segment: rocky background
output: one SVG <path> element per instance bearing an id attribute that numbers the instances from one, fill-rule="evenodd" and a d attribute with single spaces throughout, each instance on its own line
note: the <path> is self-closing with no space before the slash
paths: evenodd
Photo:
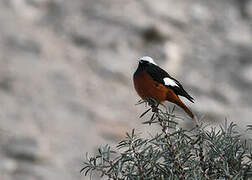
<path id="1" fill-rule="evenodd" d="M 133 105 L 139 100 L 133 88 L 132 77 L 137 65 L 137 58 L 144 55 L 151 55 L 157 63 L 182 82 L 185 88 L 196 100 L 194 104 L 185 101 L 198 115 L 213 124 L 220 123 L 226 118 L 231 121 L 238 123 L 240 130 L 244 130 L 245 126 L 252 122 L 252 0 L 137 0 L 0 0 L 0 180 L 55 180 L 90 179 L 79 174 L 86 152 L 94 153 L 97 147 L 102 144 L 112 144 L 119 141 L 125 133 L 133 128 L 149 133 L 149 127 L 143 126 L 138 118 L 146 107 Z M 193 122 L 188 119 L 184 123 L 189 125 Z"/>

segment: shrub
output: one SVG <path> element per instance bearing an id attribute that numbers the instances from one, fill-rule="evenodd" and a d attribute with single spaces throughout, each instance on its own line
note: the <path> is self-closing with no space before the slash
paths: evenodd
<path id="1" fill-rule="evenodd" d="M 176 119 L 179 119 L 174 113 L 174 108 L 171 110 L 164 108 L 158 108 L 155 106 L 150 106 L 152 107 L 142 114 L 141 117 L 152 109 L 152 117 L 147 121 L 142 124 L 159 124 L 161 129 L 156 135 L 145 138 L 139 137 L 133 128 L 132 133 L 126 133 L 126 137 L 118 143 L 116 150 L 114 152 L 108 144 L 98 149 L 97 155 L 92 157 L 87 156 L 84 162 L 84 166 L 81 170 L 82 173 L 91 177 L 94 171 L 100 173 L 100 177 L 105 177 L 116 180 L 146 180 L 151 179 L 155 180 L 178 179 L 227 179 L 248 179 L 252 178 L 252 160 L 251 139 L 242 140 L 243 137 L 235 131 L 236 125 L 233 123 L 227 124 L 227 122 L 217 130 L 216 128 L 211 128 L 211 130 L 207 130 L 203 123 L 198 123 L 192 130 L 186 130 L 182 128 L 178 128 Z M 252 127 L 250 124 L 249 128 L 251 131 Z"/>

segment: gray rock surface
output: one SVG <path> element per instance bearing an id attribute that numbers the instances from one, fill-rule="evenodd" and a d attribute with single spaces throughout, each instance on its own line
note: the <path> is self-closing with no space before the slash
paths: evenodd
<path id="1" fill-rule="evenodd" d="M 90 179 L 79 174 L 86 151 L 93 153 L 100 144 L 113 144 L 119 141 L 125 133 L 133 128 L 148 133 L 150 130 L 148 126 L 143 126 L 137 118 L 146 107 L 133 105 L 139 100 L 133 88 L 132 75 L 137 65 L 136 59 L 143 55 L 149 55 L 156 59 L 157 63 L 182 82 L 184 86 L 196 100 L 194 104 L 186 103 L 200 116 L 205 116 L 205 120 L 216 123 L 222 122 L 226 117 L 231 121 L 238 123 L 241 130 L 248 124 L 252 122 L 252 18 L 252 0 L 246 0 L 155 0 L 128 1 L 122 0 L 1 0 L 0 5 L 0 160 L 0 179 L 11 180 Z M 186 119 L 185 124 L 189 125 L 193 122 Z"/>

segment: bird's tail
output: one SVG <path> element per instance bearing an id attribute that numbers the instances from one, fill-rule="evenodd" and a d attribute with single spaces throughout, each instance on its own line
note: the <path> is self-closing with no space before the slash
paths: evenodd
<path id="1" fill-rule="evenodd" d="M 191 110 L 178 98 L 176 102 L 175 100 L 174 103 L 178 105 L 180 107 L 193 119 L 195 119 L 195 117 Z"/>
<path id="2" fill-rule="evenodd" d="M 193 119 L 195 119 L 195 117 L 191 110 L 184 104 L 182 102 L 182 105 L 178 105 L 182 108 L 183 108 L 186 113 Z"/>
<path id="3" fill-rule="evenodd" d="M 195 117 L 191 110 L 186 106 L 174 92 L 175 91 L 170 90 L 169 92 L 168 90 L 167 96 L 167 100 L 173 103 L 174 103 L 179 106 L 193 119 L 195 119 Z"/>

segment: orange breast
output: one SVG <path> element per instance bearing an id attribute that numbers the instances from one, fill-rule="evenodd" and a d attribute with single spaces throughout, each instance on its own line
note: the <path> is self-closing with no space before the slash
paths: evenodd
<path id="1" fill-rule="evenodd" d="M 167 96 L 168 88 L 161 84 L 155 81 L 145 72 L 141 72 L 141 73 L 137 75 L 134 79 L 134 86 L 138 94 L 141 98 L 145 100 L 147 98 L 153 98 L 160 103 L 161 102 L 165 101 Z"/>

